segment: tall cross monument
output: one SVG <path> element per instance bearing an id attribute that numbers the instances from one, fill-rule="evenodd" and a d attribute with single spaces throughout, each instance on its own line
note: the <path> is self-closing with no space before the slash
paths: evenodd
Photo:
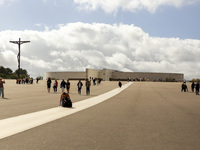
<path id="1" fill-rule="evenodd" d="M 21 41 L 20 37 L 19 40 L 20 41 L 10 41 L 11 43 L 18 44 L 19 52 L 17 56 L 18 62 L 18 78 L 20 78 L 20 46 L 21 44 L 31 42 L 29 41 Z"/>

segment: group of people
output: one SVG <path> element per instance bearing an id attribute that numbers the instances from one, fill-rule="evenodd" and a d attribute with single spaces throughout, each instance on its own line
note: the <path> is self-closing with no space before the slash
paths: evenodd
<path id="1" fill-rule="evenodd" d="M 67 93 L 69 93 L 70 89 L 70 83 L 68 79 L 66 83 L 64 79 L 63 79 L 60 85 L 60 87 L 62 90 L 63 93 L 66 87 Z M 57 83 L 55 84 L 54 82 L 54 87 L 59 85 Z M 57 80 L 54 81 L 57 82 Z M 55 91 L 55 90 L 54 89 L 54 91 Z"/>
<path id="2" fill-rule="evenodd" d="M 69 95 L 70 89 L 70 83 L 68 79 L 67 82 L 63 79 L 60 84 L 60 87 L 62 91 L 62 93 L 60 97 L 60 99 L 59 106 L 66 107 L 72 107 L 72 103 Z M 90 95 L 90 91 L 91 81 L 90 82 L 87 78 L 85 83 L 86 89 L 86 94 L 89 95 Z M 81 92 L 83 85 L 83 84 L 80 79 L 77 84 L 78 90 L 78 94 L 82 95 L 81 94 Z M 52 83 L 50 76 L 47 80 L 47 89 L 50 94 L 51 83 Z M 58 82 L 56 79 L 55 82 L 54 81 L 53 86 L 54 92 L 57 92 Z M 66 89 L 67 92 L 65 92 L 65 87 Z"/>
<path id="3" fill-rule="evenodd" d="M 66 107 L 72 107 L 72 103 L 69 95 L 70 85 L 70 83 L 68 79 L 67 82 L 63 81 L 65 80 L 63 79 L 60 85 L 60 86 L 62 89 L 62 94 L 61 94 L 59 106 Z M 91 83 L 87 78 L 85 83 L 86 89 L 86 94 L 89 95 L 90 95 L 90 89 Z M 81 94 L 81 91 L 83 84 L 80 79 L 77 84 L 78 90 L 78 94 L 82 95 Z M 65 91 L 64 93 L 65 86 L 67 90 L 67 94 Z M 54 86 L 56 85 L 54 82 Z M 55 82 L 57 82 L 56 80 Z"/>
<path id="4" fill-rule="evenodd" d="M 25 78 L 23 79 L 16 79 L 16 84 L 33 84 L 33 78 Z"/>
<path id="5" fill-rule="evenodd" d="M 102 79 L 100 79 L 92 78 L 93 84 L 93 85 L 97 85 L 101 84 Z"/>
<path id="6" fill-rule="evenodd" d="M 60 84 L 60 87 L 62 91 L 62 94 L 65 90 L 65 87 L 67 92 L 69 95 L 70 89 L 70 83 L 68 79 L 67 82 L 63 79 Z M 86 89 L 86 94 L 89 95 L 90 95 L 90 89 L 91 83 L 87 78 L 85 83 Z M 83 84 L 81 80 L 79 80 L 77 84 L 78 91 L 79 92 L 77 93 L 81 95 L 81 91 L 83 86 Z M 49 93 L 50 93 L 50 92 L 52 81 L 50 77 L 47 79 L 47 89 Z M 56 79 L 55 82 L 54 81 L 53 86 L 54 92 L 57 92 L 58 85 L 58 81 Z"/>
<path id="7" fill-rule="evenodd" d="M 191 88 L 193 93 L 195 89 L 196 96 L 197 95 L 199 95 L 199 91 L 200 83 L 198 82 L 194 83 L 193 81 L 191 85 Z M 187 82 L 183 82 L 181 86 L 181 92 L 184 91 L 184 92 L 188 91 L 188 89 L 186 83 Z"/>

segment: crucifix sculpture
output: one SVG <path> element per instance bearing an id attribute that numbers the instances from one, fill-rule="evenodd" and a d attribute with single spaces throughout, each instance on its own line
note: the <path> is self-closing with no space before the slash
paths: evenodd
<path id="1" fill-rule="evenodd" d="M 18 78 L 20 78 L 20 46 L 21 44 L 31 42 L 29 41 L 21 41 L 20 37 L 19 40 L 20 41 L 10 41 L 11 43 L 18 44 L 19 52 L 17 56 L 18 62 Z"/>

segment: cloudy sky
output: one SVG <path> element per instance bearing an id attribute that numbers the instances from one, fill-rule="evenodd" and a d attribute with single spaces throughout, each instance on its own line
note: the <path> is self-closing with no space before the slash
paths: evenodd
<path id="1" fill-rule="evenodd" d="M 17 62 L 18 46 L 8 41 L 27 40 L 32 42 L 21 45 L 21 67 L 27 70 L 32 77 L 43 76 L 45 72 L 58 71 L 83 71 L 87 68 L 101 69 L 105 68 L 123 71 L 144 72 L 157 72 L 184 73 L 185 79 L 200 78 L 200 21 L 199 17 L 200 11 L 200 0 L 0 0 L 0 64 L 13 70 L 17 70 Z"/>

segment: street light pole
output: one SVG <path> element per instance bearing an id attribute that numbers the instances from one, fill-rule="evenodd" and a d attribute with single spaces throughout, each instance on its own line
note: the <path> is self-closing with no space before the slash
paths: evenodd
<path id="1" fill-rule="evenodd" d="M 20 48 L 21 44 L 31 42 L 29 41 L 21 41 L 20 37 L 19 40 L 20 41 L 10 41 L 11 43 L 18 44 L 18 46 L 19 52 L 17 56 L 18 62 L 18 78 L 20 78 Z"/>

